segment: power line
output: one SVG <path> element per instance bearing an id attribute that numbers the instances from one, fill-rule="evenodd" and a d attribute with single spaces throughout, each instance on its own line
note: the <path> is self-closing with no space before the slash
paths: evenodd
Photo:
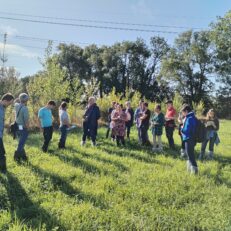
<path id="1" fill-rule="evenodd" d="M 124 22 L 112 21 L 97 20 L 81 19 L 71 18 L 55 17 L 43 16 L 27 14 L 12 13 L 2 12 L 0 10 L 0 14 L 12 15 L 28 17 L 40 18 L 47 19 L 61 20 L 68 21 L 75 21 L 93 23 L 106 24 L 123 25 L 132 26 L 151 27 L 169 28 L 180 29 L 190 29 L 197 30 L 201 30 L 204 28 L 194 27 L 179 26 L 169 25 L 163 25 L 151 24 L 133 23 Z"/>
<path id="2" fill-rule="evenodd" d="M 17 21 L 30 22 L 35 23 L 48 24 L 55 25 L 68 26 L 77 27 L 90 28 L 103 29 L 112 30 L 131 31 L 142 32 L 155 33 L 174 34 L 179 34 L 179 32 L 173 31 L 169 31 L 153 30 L 145 29 L 131 28 L 119 27 L 105 26 L 101 26 L 85 24 L 66 23 L 60 22 L 45 21 L 28 19 L 17 18 L 9 17 L 4 17 L 0 16 L 0 19 L 10 20 Z"/>

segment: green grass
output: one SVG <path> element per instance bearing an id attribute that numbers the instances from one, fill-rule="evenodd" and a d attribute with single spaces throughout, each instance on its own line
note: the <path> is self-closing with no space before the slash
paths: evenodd
<path id="1" fill-rule="evenodd" d="M 5 144 L 7 152 L 8 175 L 0 175 L 0 230 L 143 230 L 231 230 L 231 121 L 222 121 L 220 133 L 221 143 L 215 150 L 215 157 L 214 161 L 199 162 L 199 176 L 194 176 L 187 173 L 185 160 L 180 159 L 178 153 L 169 151 L 165 146 L 164 154 L 154 154 L 147 148 L 142 149 L 136 142 L 136 131 L 132 131 L 132 141 L 127 143 L 126 148 L 118 148 L 109 140 L 104 140 L 105 128 L 99 131 L 98 147 L 92 148 L 89 143 L 86 147 L 80 147 L 81 133 L 72 134 L 68 137 L 67 144 L 68 149 L 64 151 L 57 150 L 58 133 L 55 134 L 50 148 L 53 152 L 45 154 L 40 151 L 42 139 L 40 134 L 34 134 L 30 136 L 26 148 L 29 158 L 29 164 L 17 165 L 13 160 L 13 153 L 17 143 L 11 137 L 5 136 Z M 176 131 L 175 134 L 176 141 L 179 146 L 180 141 Z M 197 145 L 197 154 L 200 149 Z M 164 142 L 166 146 L 166 140 L 164 136 Z"/>

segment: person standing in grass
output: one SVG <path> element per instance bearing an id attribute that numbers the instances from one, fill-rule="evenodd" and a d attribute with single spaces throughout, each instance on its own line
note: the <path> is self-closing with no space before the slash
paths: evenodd
<path id="1" fill-rule="evenodd" d="M 176 115 L 176 111 L 173 106 L 173 102 L 172 100 L 168 100 L 166 103 L 167 105 L 167 109 L 165 117 L 165 123 L 166 135 L 168 140 L 169 146 L 171 149 L 175 150 L 174 138 L 173 137 L 175 126 L 176 128 L 175 121 Z"/>
<path id="2" fill-rule="evenodd" d="M 138 140 L 141 145 L 142 142 L 141 136 L 141 132 L 140 123 L 141 123 L 140 118 L 142 114 L 143 109 L 143 105 L 144 101 L 142 100 L 140 100 L 139 105 L 139 106 L 135 111 L 134 116 L 134 120 L 136 124 L 138 135 Z"/>
<path id="3" fill-rule="evenodd" d="M 188 156 L 187 165 L 187 170 L 193 174 L 197 174 L 198 172 L 198 168 L 195 157 L 194 152 L 195 144 L 195 136 L 197 124 L 197 121 L 194 113 L 189 105 L 184 105 L 181 111 L 183 116 L 185 117 L 185 118 L 181 131 L 183 140 L 185 143 L 185 147 L 186 155 Z"/>
<path id="4" fill-rule="evenodd" d="M 14 154 L 14 160 L 18 162 L 22 161 L 21 160 L 25 161 L 27 160 L 27 156 L 24 148 L 28 137 L 29 119 L 29 113 L 27 105 L 29 98 L 29 96 L 25 93 L 21 93 L 19 96 L 20 103 L 15 105 L 15 108 L 16 122 L 18 126 L 17 136 L 19 137 L 19 141 L 17 149 Z"/>
<path id="5" fill-rule="evenodd" d="M 83 133 L 81 145 L 83 146 L 85 145 L 87 136 L 90 136 L 92 142 L 92 146 L 96 146 L 96 140 L 98 125 L 98 121 L 100 117 L 100 112 L 99 108 L 96 103 L 95 97 L 90 97 L 88 101 L 88 104 L 83 117 Z"/>
<path id="6" fill-rule="evenodd" d="M 180 153 L 182 158 L 184 158 L 186 156 L 185 149 L 185 141 L 184 143 L 183 138 L 181 132 L 181 131 L 184 121 L 185 118 L 184 117 L 181 111 L 180 110 L 178 117 L 179 129 L 179 133 L 181 140 L 181 148 Z M 184 107 L 184 104 L 183 105 Z"/>
<path id="7" fill-rule="evenodd" d="M 48 102 L 47 105 L 41 108 L 38 113 L 39 123 L 40 130 L 43 132 L 44 142 L 43 147 L 42 145 L 42 150 L 43 152 L 47 152 L 48 150 L 49 142 L 51 141 L 53 133 L 52 118 L 52 110 L 55 108 L 56 104 L 53 100 L 52 100 Z"/>
<path id="8" fill-rule="evenodd" d="M 113 101 L 111 106 L 108 110 L 108 126 L 106 134 L 106 138 L 110 137 L 109 136 L 109 135 L 111 128 L 110 124 L 111 122 L 111 114 L 114 109 L 115 109 L 116 103 L 117 102 Z"/>
<path id="9" fill-rule="evenodd" d="M 148 136 L 149 122 L 151 115 L 151 113 L 149 109 L 148 108 L 148 104 L 146 101 L 143 105 L 143 111 L 140 118 L 140 122 L 141 136 L 142 143 L 140 144 L 145 145 L 150 145 L 150 142 Z"/>
<path id="10" fill-rule="evenodd" d="M 117 104 L 116 109 L 112 112 L 111 119 L 114 124 L 113 127 L 114 125 L 112 132 L 112 136 L 113 134 L 116 138 L 117 146 L 120 146 L 121 143 L 124 147 L 125 145 L 125 141 L 124 136 L 125 138 L 126 127 L 125 125 L 127 118 L 126 112 L 123 109 L 123 105 Z"/>
<path id="11" fill-rule="evenodd" d="M 3 95 L 0 101 L 0 172 L 2 173 L 6 173 L 7 169 L 6 164 L 5 150 L 3 142 L 4 125 L 5 115 L 5 111 L 6 107 L 7 107 L 13 103 L 14 99 L 14 98 L 11 93 L 6 93 L 8 94 Z"/>
<path id="12" fill-rule="evenodd" d="M 59 109 L 59 113 L 60 127 L 60 137 L 58 145 L 59 150 L 60 149 L 64 149 L 66 148 L 65 144 L 66 144 L 67 133 L 67 129 L 70 127 L 69 116 L 67 112 L 67 109 L 68 107 L 66 102 L 62 102 Z"/>
<path id="13" fill-rule="evenodd" d="M 130 132 L 131 128 L 133 125 L 134 116 L 134 112 L 132 108 L 131 109 L 131 104 L 128 100 L 125 104 L 126 105 L 126 109 L 125 112 L 126 112 L 128 116 L 127 115 L 126 128 L 127 134 L 127 138 L 130 139 Z"/>
<path id="14" fill-rule="evenodd" d="M 165 121 L 164 115 L 161 111 L 161 105 L 156 105 L 155 109 L 154 110 L 154 114 L 151 119 L 152 130 L 153 140 L 153 151 L 162 151 L 163 149 L 162 140 L 161 142 L 161 137 L 163 133 L 163 128 Z M 158 143 L 157 145 L 156 139 L 158 139 Z"/>
<path id="15" fill-rule="evenodd" d="M 208 159 L 212 159 L 214 155 L 214 144 L 218 144 L 220 141 L 218 137 L 218 133 L 217 133 L 219 129 L 219 121 L 215 114 L 214 110 L 212 109 L 210 109 L 207 114 L 206 118 L 204 122 L 206 130 L 206 136 L 205 140 L 202 144 L 201 148 L 201 152 L 199 156 L 200 161 L 201 160 L 204 158 L 205 154 L 206 147 L 209 142 L 209 150 Z"/>

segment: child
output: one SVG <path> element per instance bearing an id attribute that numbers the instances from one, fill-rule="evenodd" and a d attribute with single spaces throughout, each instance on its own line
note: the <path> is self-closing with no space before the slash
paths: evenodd
<path id="1" fill-rule="evenodd" d="M 66 110 L 67 110 L 67 104 L 66 102 L 62 102 L 60 107 L 59 110 L 60 127 L 60 133 L 61 131 L 60 139 L 58 144 L 58 148 L 60 149 L 64 149 L 66 148 L 65 146 L 67 135 L 67 130 L 70 126 L 69 117 Z"/>
<path id="2" fill-rule="evenodd" d="M 151 121 L 152 128 L 153 140 L 153 151 L 162 151 L 163 149 L 161 138 L 161 137 L 163 133 L 163 127 L 165 122 L 164 115 L 161 111 L 161 105 L 157 105 L 154 110 L 155 114 L 152 116 Z M 157 147 L 156 136 L 158 140 L 158 149 Z"/>
<path id="3" fill-rule="evenodd" d="M 187 166 L 187 170 L 193 174 L 197 174 L 198 172 L 198 167 L 195 158 L 194 152 L 195 144 L 196 144 L 194 139 L 196 130 L 197 122 L 196 118 L 194 113 L 189 105 L 184 105 L 181 111 L 182 111 L 182 114 L 185 118 L 182 129 L 181 130 L 183 140 L 185 143 L 185 150 L 188 157 Z"/>

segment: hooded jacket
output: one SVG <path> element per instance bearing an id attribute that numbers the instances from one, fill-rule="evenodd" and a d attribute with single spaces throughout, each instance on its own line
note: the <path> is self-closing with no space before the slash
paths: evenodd
<path id="1" fill-rule="evenodd" d="M 189 112 L 191 113 L 188 113 L 183 124 L 183 126 L 181 131 L 183 140 L 186 141 L 190 139 L 193 139 L 196 131 L 197 122 L 194 112 Z"/>

